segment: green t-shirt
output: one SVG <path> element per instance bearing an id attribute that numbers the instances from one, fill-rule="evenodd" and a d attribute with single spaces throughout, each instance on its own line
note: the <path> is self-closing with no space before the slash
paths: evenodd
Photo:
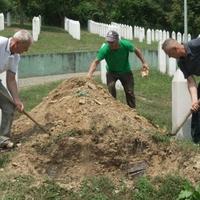
<path id="1" fill-rule="evenodd" d="M 122 39 L 124 40 L 119 40 L 119 48 L 115 50 L 111 50 L 109 45 L 108 43 L 104 43 L 100 48 L 97 53 L 97 59 L 100 61 L 104 59 L 106 60 L 107 66 L 107 70 L 108 72 L 112 72 L 123 73 L 130 72 L 131 70 L 128 57 L 129 57 L 129 52 L 131 52 L 135 51 L 135 48 L 132 43 L 131 43 L 127 40 Z"/>

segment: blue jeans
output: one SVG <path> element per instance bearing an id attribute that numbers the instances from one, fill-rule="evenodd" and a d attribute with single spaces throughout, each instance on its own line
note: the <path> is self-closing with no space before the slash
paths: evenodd
<path id="1" fill-rule="evenodd" d="M 10 137 L 11 135 L 11 127 L 13 120 L 15 108 L 15 106 L 10 103 L 9 100 L 2 95 L 0 93 L 0 107 L 2 111 L 2 119 L 0 129 L 0 135 L 7 136 L 5 137 Z M 9 97 L 10 97 L 10 95 L 7 90 L 3 85 L 0 79 L 0 92 Z"/>

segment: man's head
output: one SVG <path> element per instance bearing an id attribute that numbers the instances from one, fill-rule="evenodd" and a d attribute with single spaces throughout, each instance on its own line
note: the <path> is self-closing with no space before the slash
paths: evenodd
<path id="1" fill-rule="evenodd" d="M 111 49 L 117 49 L 119 45 L 118 44 L 119 38 L 119 34 L 115 31 L 112 30 L 108 32 L 106 36 L 106 40 L 110 46 Z"/>
<path id="2" fill-rule="evenodd" d="M 19 30 L 19 31 L 15 33 L 11 39 L 10 45 L 10 49 L 11 53 L 18 53 L 20 54 L 24 52 L 28 51 L 29 48 L 33 42 L 33 39 L 30 33 L 26 30 Z"/>
<path id="3" fill-rule="evenodd" d="M 169 57 L 177 58 L 184 57 L 186 55 L 186 51 L 183 45 L 179 43 L 175 40 L 171 38 L 167 39 L 166 39 L 162 45 L 162 48 Z"/>

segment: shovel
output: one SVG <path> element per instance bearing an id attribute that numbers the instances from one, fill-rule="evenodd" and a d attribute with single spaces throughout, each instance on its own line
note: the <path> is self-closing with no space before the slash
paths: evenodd
<path id="1" fill-rule="evenodd" d="M 192 113 L 191 109 L 187 114 L 182 122 L 171 134 L 172 136 L 177 134 L 178 132 L 182 127 L 188 119 Z M 198 103 L 200 106 L 200 100 L 199 98 Z"/>
<path id="2" fill-rule="evenodd" d="M 24 110 L 21 112 L 25 115 L 31 120 L 43 131 L 49 135 L 52 135 L 43 127 L 34 119 Z M 4 94 L 0 91 L 0 94 L 8 100 L 9 100 L 10 103 L 16 107 L 16 105 L 12 99 L 6 95 Z"/>
<path id="3" fill-rule="evenodd" d="M 171 134 L 172 136 L 176 135 L 185 123 L 192 113 L 192 111 L 190 110 L 185 117 L 181 124 L 177 127 L 176 128 Z"/>

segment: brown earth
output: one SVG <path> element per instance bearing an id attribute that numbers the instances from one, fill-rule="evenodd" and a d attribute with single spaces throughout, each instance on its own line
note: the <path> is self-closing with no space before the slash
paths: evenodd
<path id="1" fill-rule="evenodd" d="M 47 176 L 53 179 L 63 186 L 69 188 L 76 188 L 85 176 L 92 176 L 103 175 L 107 176 L 117 184 L 123 178 L 128 185 L 132 184 L 134 178 L 137 174 L 137 170 L 133 170 L 133 168 L 139 169 L 138 174 L 145 174 L 151 177 L 160 176 L 170 173 L 177 173 L 188 178 L 193 182 L 198 182 L 200 175 L 200 154 L 193 152 L 182 151 L 175 142 L 166 143 L 162 144 L 155 140 L 153 136 L 160 131 L 145 119 L 137 114 L 137 112 L 125 105 L 113 99 L 103 87 L 92 81 L 89 81 L 84 78 L 72 78 L 65 81 L 54 90 L 36 107 L 29 113 L 34 118 L 52 134 L 50 136 L 39 129 L 26 116 L 22 116 L 14 122 L 13 127 L 14 139 L 22 142 L 22 145 L 16 149 L 16 153 L 6 170 L 9 173 L 32 175 L 36 177 L 38 181 L 43 181 Z"/>

